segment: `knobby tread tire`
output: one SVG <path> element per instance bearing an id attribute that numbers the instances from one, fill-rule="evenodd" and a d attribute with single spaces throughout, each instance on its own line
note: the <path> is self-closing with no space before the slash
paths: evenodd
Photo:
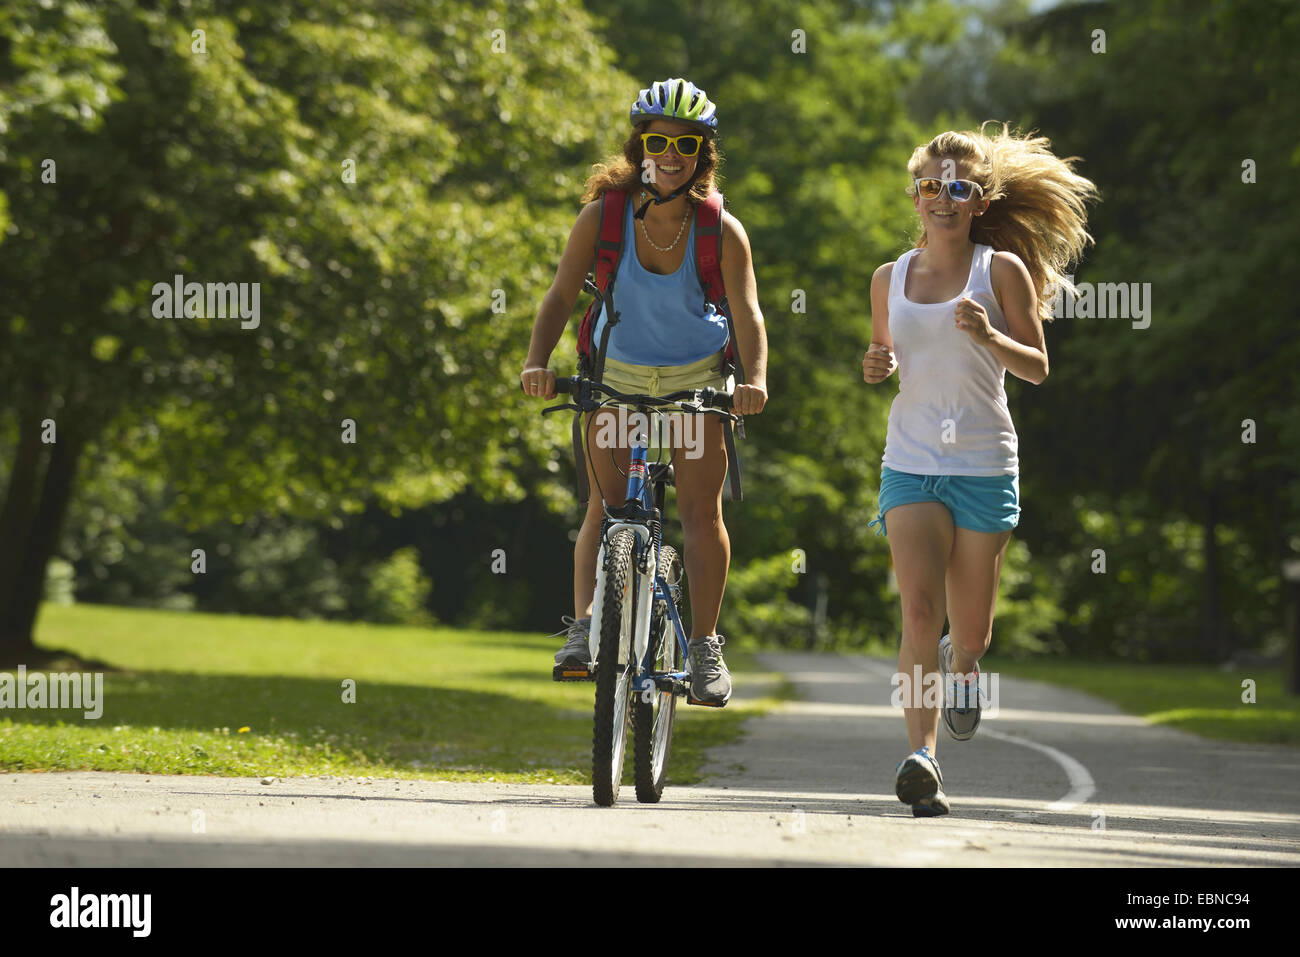
<path id="1" fill-rule="evenodd" d="M 634 532 L 625 529 L 615 535 L 607 548 L 604 571 L 605 579 L 602 603 L 597 673 L 593 739 L 593 794 L 596 805 L 613 806 L 619 793 L 629 720 L 627 712 L 620 716 L 614 715 L 619 682 L 631 682 L 628 673 L 630 663 L 620 669 L 618 660 L 625 602 L 631 602 L 635 614 L 636 584 L 633 562 L 636 538 Z M 620 719 L 622 719 L 623 747 L 619 756 L 614 754 Z"/>
<path id="2" fill-rule="evenodd" d="M 643 803 L 657 803 L 662 796 L 671 749 L 671 738 L 675 716 L 676 696 L 662 694 L 656 689 L 653 694 L 661 709 L 668 709 L 663 717 L 668 723 L 662 767 L 656 776 L 654 765 L 654 734 L 655 704 L 642 702 L 640 694 L 633 695 L 634 775 L 637 799 Z M 651 661 L 658 662 L 659 642 L 667 641 L 676 650 L 676 636 L 664 601 L 656 601 L 652 611 L 650 627 Z M 666 581 L 685 581 L 680 558 L 674 547 L 665 545 L 660 548 L 660 570 Z M 674 653 L 672 670 L 679 670 L 682 663 L 679 649 Z M 680 600 L 676 604 L 680 617 Z"/>

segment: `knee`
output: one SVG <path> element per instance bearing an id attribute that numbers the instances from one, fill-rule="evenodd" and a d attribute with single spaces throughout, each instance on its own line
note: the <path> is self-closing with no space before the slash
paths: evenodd
<path id="1" fill-rule="evenodd" d="M 679 501 L 678 506 L 679 517 L 684 535 L 699 536 L 720 536 L 723 526 L 721 511 L 714 502 L 702 503 L 683 503 Z"/>
<path id="2" fill-rule="evenodd" d="M 904 597 L 902 604 L 903 625 L 905 634 L 918 635 L 925 635 L 934 630 L 942 627 L 944 612 L 941 596 L 929 591 L 923 590 Z"/>
<path id="3" fill-rule="evenodd" d="M 981 637 L 977 632 L 973 634 L 968 631 L 964 631 L 955 625 L 951 636 L 953 643 L 969 656 L 977 658 L 983 655 L 987 650 L 991 642 L 992 630 L 990 626 Z"/>

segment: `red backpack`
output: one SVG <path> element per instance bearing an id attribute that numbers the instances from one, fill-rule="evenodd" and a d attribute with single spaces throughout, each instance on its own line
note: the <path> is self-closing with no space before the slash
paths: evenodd
<path id="1" fill-rule="evenodd" d="M 714 189 L 705 203 L 695 207 L 695 269 L 707 300 L 726 318 L 729 338 L 723 357 L 723 376 L 735 375 L 738 383 L 745 382 L 743 366 L 734 348 L 736 337 L 720 268 L 721 248 L 721 212 L 724 202 L 722 194 Z M 616 275 L 623 246 L 623 235 L 628 193 L 609 189 L 602 195 L 600 232 L 596 252 L 595 284 L 604 294 Z M 582 319 L 578 336 L 579 369 L 585 375 L 592 375 L 592 337 L 601 307 L 601 299 L 593 299 Z M 726 488 L 731 500 L 740 501 L 742 497 L 740 460 L 736 450 L 730 420 L 724 420 L 723 433 L 729 465 Z M 575 414 L 572 433 L 579 499 L 585 506 L 590 492 L 587 483 L 579 414 Z M 736 430 L 744 438 L 743 419 Z"/>
<path id="2" fill-rule="evenodd" d="M 734 348 L 736 339 L 720 267 L 721 247 L 721 213 L 724 203 L 723 195 L 716 190 L 711 193 L 707 202 L 696 207 L 695 250 L 695 266 L 698 279 L 709 303 L 726 318 L 729 337 L 723 360 L 723 376 L 735 373 L 738 382 L 744 382 L 744 372 Z M 596 253 L 595 284 L 604 294 L 616 275 L 622 251 L 628 193 L 609 189 L 602 195 L 600 230 Z M 578 352 L 580 368 L 589 374 L 591 370 L 593 332 L 600 313 L 601 301 L 594 298 L 582 320 L 578 335 Z"/>

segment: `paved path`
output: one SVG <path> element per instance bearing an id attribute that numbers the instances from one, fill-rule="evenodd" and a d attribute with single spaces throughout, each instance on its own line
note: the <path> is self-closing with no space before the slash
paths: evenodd
<path id="1" fill-rule="evenodd" d="M 891 662 L 850 657 L 765 653 L 762 665 L 792 678 L 802 698 L 750 723 L 742 740 L 712 752 L 705 786 L 669 787 L 660 805 L 639 805 L 626 787 L 616 808 L 596 808 L 587 787 L 308 778 L 280 779 L 264 786 L 258 779 L 94 773 L 0 774 L 0 866 L 163 866 L 642 865 L 930 865 L 1055 866 L 1300 865 L 1300 749 L 1212 741 L 1145 723 L 1089 696 L 1005 677 L 999 686 L 1001 709 L 970 742 L 952 742 L 941 732 L 938 750 L 953 811 L 948 817 L 918 820 L 893 795 L 893 769 L 907 751 L 900 713 L 888 705 Z"/>

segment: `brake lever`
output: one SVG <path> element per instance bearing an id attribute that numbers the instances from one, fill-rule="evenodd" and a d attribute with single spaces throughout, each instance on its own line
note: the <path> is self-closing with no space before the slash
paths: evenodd
<path id="1" fill-rule="evenodd" d="M 581 407 L 572 403 L 567 403 L 543 409 L 541 414 L 545 415 L 554 412 L 567 410 L 582 411 Z"/>

